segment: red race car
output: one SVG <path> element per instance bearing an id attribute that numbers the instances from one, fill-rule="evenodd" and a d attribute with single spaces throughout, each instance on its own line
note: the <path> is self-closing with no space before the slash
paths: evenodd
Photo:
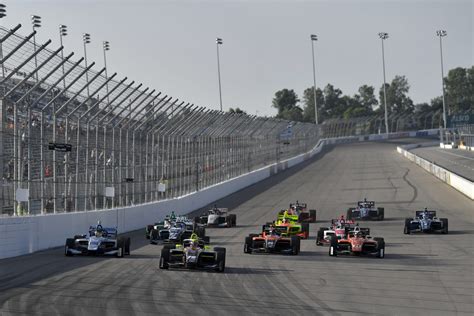
<path id="1" fill-rule="evenodd" d="M 353 230 L 348 233 L 346 238 L 339 239 L 335 236 L 332 236 L 330 241 L 329 254 L 331 256 L 336 256 L 339 254 L 370 255 L 374 255 L 379 258 L 384 258 L 385 254 L 385 243 L 383 238 L 377 237 L 373 238 L 367 235 L 357 227 Z"/>
<path id="2" fill-rule="evenodd" d="M 300 237 L 296 236 L 288 236 L 286 233 L 287 227 L 268 227 L 268 229 L 265 228 L 261 234 L 251 234 L 245 238 L 244 253 L 277 253 L 295 255 L 299 254 L 300 250 Z"/>

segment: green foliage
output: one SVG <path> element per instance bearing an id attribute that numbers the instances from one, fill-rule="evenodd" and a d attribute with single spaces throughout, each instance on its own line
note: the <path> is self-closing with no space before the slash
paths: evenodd
<path id="1" fill-rule="evenodd" d="M 280 118 L 288 120 L 301 121 L 303 120 L 303 110 L 296 104 L 300 101 L 294 90 L 284 89 L 276 92 L 274 98 L 272 102 L 272 106 L 278 110 L 277 118 Z"/>
<path id="2" fill-rule="evenodd" d="M 246 112 L 242 110 L 238 107 L 234 108 L 236 109 L 230 108 L 229 108 L 228 112 L 231 113 L 242 114 L 246 114 Z"/>
<path id="3" fill-rule="evenodd" d="M 446 92 L 446 100 L 448 108 L 450 109 L 452 113 L 461 113 L 470 110 L 474 110 L 474 66 L 470 68 L 464 68 L 458 67 L 450 70 L 446 78 L 444 79 Z"/>
<path id="4" fill-rule="evenodd" d="M 397 74 L 390 84 L 386 84 L 386 97 L 387 107 L 388 113 L 398 113 L 396 114 L 405 113 L 412 113 L 414 109 L 414 104 L 410 97 L 407 95 L 410 87 L 407 80 L 405 76 L 398 76 Z M 379 92 L 380 105 L 384 108 L 384 90 L 382 85 Z"/>

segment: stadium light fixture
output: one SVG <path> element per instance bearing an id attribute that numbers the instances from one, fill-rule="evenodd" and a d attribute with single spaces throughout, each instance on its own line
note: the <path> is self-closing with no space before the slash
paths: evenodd
<path id="1" fill-rule="evenodd" d="M 314 42 L 318 40 L 318 39 L 317 35 L 313 34 L 311 34 L 310 39 L 311 39 L 312 51 L 313 72 L 313 80 L 314 86 L 313 84 L 314 103 L 315 119 L 315 123 L 317 126 L 318 122 L 318 114 L 317 105 L 316 88 L 316 84 L 315 65 L 315 59 L 314 46 Z"/>
<path id="2" fill-rule="evenodd" d="M 436 30 L 436 34 L 439 38 L 440 44 L 440 52 L 441 72 L 442 87 L 443 105 L 443 119 L 444 127 L 446 130 L 447 126 L 446 108 L 445 95 L 444 74 L 443 58 L 442 45 L 442 38 L 446 36 L 447 36 L 447 32 L 444 30 L 438 30 L 437 32 Z"/>
<path id="3" fill-rule="evenodd" d="M 83 38 L 84 56 L 85 66 L 87 69 L 88 65 L 87 60 L 87 55 L 86 44 L 87 44 L 91 43 L 91 37 L 89 33 L 83 33 Z M 89 82 L 88 76 L 88 72 L 87 70 L 86 75 L 87 89 L 88 97 L 90 97 Z"/>
<path id="4" fill-rule="evenodd" d="M 220 66 L 219 49 L 219 45 L 222 45 L 223 43 L 223 42 L 222 38 L 216 38 L 217 54 L 218 75 L 219 89 L 220 107 L 220 111 L 222 111 L 222 98 L 221 85 Z"/>
<path id="5" fill-rule="evenodd" d="M 389 35 L 385 32 L 380 32 L 378 34 L 381 40 L 382 46 L 382 51 L 383 67 L 383 71 L 384 83 L 383 87 L 384 93 L 384 98 L 385 116 L 384 114 L 385 120 L 385 126 L 386 134 L 388 134 L 389 133 L 388 120 L 387 104 L 386 97 L 386 79 L 385 68 L 384 49 L 384 40 L 388 39 Z"/>

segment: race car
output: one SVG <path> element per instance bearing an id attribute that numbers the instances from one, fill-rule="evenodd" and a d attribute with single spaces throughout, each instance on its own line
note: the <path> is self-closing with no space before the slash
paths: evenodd
<path id="1" fill-rule="evenodd" d="M 379 220 L 379 221 L 384 219 L 384 208 L 380 207 L 375 207 L 375 201 L 368 201 L 365 198 L 364 201 L 358 201 L 357 207 L 353 208 L 349 208 L 347 211 L 347 220 L 353 219 L 362 220 Z"/>
<path id="2" fill-rule="evenodd" d="M 291 222 L 286 219 L 282 220 L 278 220 L 274 222 L 269 222 L 262 226 L 262 232 L 269 230 L 273 226 L 280 234 L 284 234 L 284 236 L 297 236 L 303 239 L 309 239 L 309 223 L 303 223 Z"/>
<path id="3" fill-rule="evenodd" d="M 336 256 L 340 254 L 367 255 L 374 255 L 379 258 L 384 258 L 385 254 L 385 243 L 383 238 L 378 237 L 372 238 L 371 236 L 367 235 L 361 230 L 356 227 L 353 231 L 350 231 L 346 237 L 339 239 L 335 236 L 332 235 L 329 248 L 329 256 Z"/>
<path id="4" fill-rule="evenodd" d="M 151 225 L 147 225 L 145 228 L 145 235 L 146 239 L 150 239 L 150 235 L 152 230 L 155 229 L 155 230 L 168 229 L 171 227 L 171 224 L 177 221 L 186 221 L 188 217 L 184 216 L 177 216 L 173 210 L 169 215 L 166 215 L 163 221 L 155 222 L 155 223 Z"/>
<path id="5" fill-rule="evenodd" d="M 298 201 L 295 203 L 289 203 L 289 210 L 281 210 L 278 214 L 278 220 L 282 220 L 285 217 L 290 219 L 290 221 L 303 223 L 304 222 L 308 222 L 312 223 L 316 222 L 316 210 L 313 209 L 308 211 L 307 204 L 305 203 L 299 203 Z"/>
<path id="6" fill-rule="evenodd" d="M 210 227 L 236 227 L 236 214 L 229 214 L 227 208 L 217 208 L 215 205 L 214 208 L 209 210 L 201 215 L 195 218 L 195 224 Z"/>
<path id="7" fill-rule="evenodd" d="M 161 229 L 155 227 L 151 230 L 150 235 L 150 244 L 156 244 L 160 242 L 167 243 L 182 243 L 184 239 L 189 239 L 192 234 L 194 233 L 206 242 L 209 243 L 209 238 L 205 232 L 205 227 L 199 227 L 195 225 L 193 221 L 185 218 L 178 218 L 179 221 L 174 222 L 170 222 L 169 226 L 165 226 Z"/>
<path id="8" fill-rule="evenodd" d="M 261 234 L 251 234 L 245 238 L 244 253 L 250 254 L 253 253 L 276 253 L 294 255 L 298 255 L 300 252 L 300 238 L 297 236 L 290 236 L 286 235 L 286 228 L 280 231 L 277 227 L 273 228 L 268 226 Z"/>
<path id="9" fill-rule="evenodd" d="M 99 221 L 97 225 L 89 227 L 89 234 L 81 235 L 77 235 L 72 238 L 67 238 L 65 245 L 64 252 L 66 256 L 81 255 L 112 255 L 121 258 L 125 255 L 130 255 L 130 237 L 118 237 L 117 229 L 113 228 L 103 227 Z"/>
<path id="10" fill-rule="evenodd" d="M 327 227 L 320 227 L 320 228 L 317 234 L 316 241 L 316 245 L 322 246 L 323 245 L 330 245 L 331 240 L 332 236 L 336 236 L 337 239 L 341 239 L 346 238 L 348 233 L 353 230 L 357 227 L 366 235 L 370 235 L 370 228 L 361 228 L 352 220 L 345 220 L 343 215 L 338 219 L 333 219 L 331 222 L 331 226 Z"/>
<path id="11" fill-rule="evenodd" d="M 432 210 L 427 210 L 426 208 L 422 211 L 415 211 L 415 218 L 406 218 L 405 221 L 404 234 L 410 234 L 414 232 L 425 232 L 423 233 L 437 232 L 445 234 L 448 234 L 448 218 L 438 218 L 436 215 L 436 211 Z"/>
<path id="12" fill-rule="evenodd" d="M 216 247 L 212 248 L 202 242 L 196 234 L 192 234 L 191 238 L 183 240 L 183 244 L 169 245 L 165 245 L 162 249 L 159 264 L 160 269 L 178 268 L 214 270 L 218 272 L 224 272 L 225 268 L 226 252 L 226 248 L 220 247 Z"/>

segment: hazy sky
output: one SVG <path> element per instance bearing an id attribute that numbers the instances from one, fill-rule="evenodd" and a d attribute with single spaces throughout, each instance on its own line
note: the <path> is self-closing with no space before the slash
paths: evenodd
<path id="1" fill-rule="evenodd" d="M 127 77 L 164 93 L 196 104 L 218 109 L 219 103 L 215 37 L 223 37 L 224 43 L 220 48 L 223 102 L 224 109 L 237 106 L 252 114 L 273 115 L 277 112 L 270 106 L 276 90 L 286 88 L 294 89 L 301 98 L 305 88 L 312 87 L 312 67 L 310 33 L 318 34 L 319 40 L 316 45 L 317 86 L 322 88 L 329 82 L 347 94 L 353 95 L 362 84 L 375 85 L 377 92 L 383 82 L 381 44 L 377 34 L 381 31 L 388 32 L 390 37 L 385 43 L 386 73 L 388 82 L 396 75 L 406 75 L 411 86 L 410 95 L 415 103 L 426 102 L 441 94 L 439 42 L 435 34 L 436 29 L 446 29 L 449 35 L 443 39 L 445 70 L 460 66 L 469 67 L 473 65 L 474 51 L 473 32 L 474 0 L 419 1 L 328 1 L 275 1 L 265 0 L 237 1 L 219 0 L 215 1 L 107 0 L 0 0 L 7 5 L 7 17 L 0 21 L 2 25 L 10 28 L 19 23 L 23 25 L 21 32 L 25 35 L 31 31 L 30 14 L 41 15 L 43 27 L 39 31 L 38 40 L 43 42 L 50 38 L 54 41 L 54 47 L 59 46 L 58 24 L 67 24 L 69 34 L 64 41 L 66 54 L 73 50 L 77 56 L 82 56 L 82 32 L 91 33 L 92 42 L 88 47 L 88 60 L 103 66 L 102 40 L 110 40 L 111 50 L 108 55 L 109 73 L 118 72 L 119 78 Z"/>

